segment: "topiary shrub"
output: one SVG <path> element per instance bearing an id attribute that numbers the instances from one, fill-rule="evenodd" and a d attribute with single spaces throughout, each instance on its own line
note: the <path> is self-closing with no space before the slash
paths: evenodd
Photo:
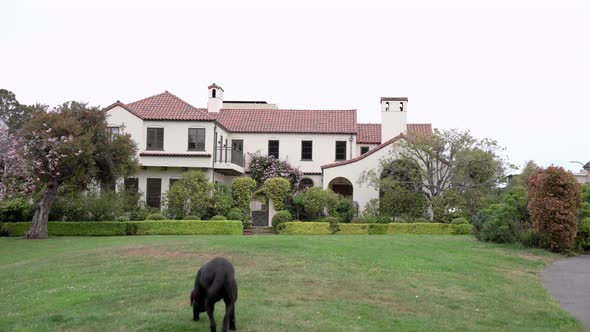
<path id="1" fill-rule="evenodd" d="M 202 219 L 198 216 L 194 215 L 188 215 L 184 217 L 183 220 L 200 220 Z"/>
<path id="2" fill-rule="evenodd" d="M 232 183 L 231 189 L 234 202 L 236 208 L 240 210 L 244 216 L 248 216 L 250 213 L 250 203 L 252 199 L 253 193 L 256 188 L 256 181 L 249 177 L 238 177 L 233 180 Z"/>
<path id="3" fill-rule="evenodd" d="M 365 219 L 366 218 L 360 217 L 354 217 L 353 219 L 352 217 L 351 223 L 367 223 Z"/>
<path id="4" fill-rule="evenodd" d="M 217 221 L 222 220 L 227 220 L 227 218 L 225 216 L 221 215 L 216 215 L 212 217 L 211 220 Z"/>
<path id="5" fill-rule="evenodd" d="M 146 216 L 145 220 L 166 220 L 166 219 L 162 214 L 158 213 L 153 213 Z"/>
<path id="6" fill-rule="evenodd" d="M 576 246 L 578 250 L 586 252 L 590 250 L 590 217 L 586 217 L 580 221 L 576 238 Z"/>
<path id="7" fill-rule="evenodd" d="M 528 179 L 528 190 L 529 196 L 528 209 L 533 227 L 540 238 L 542 246 L 557 252 L 571 252 L 574 248 L 576 235 L 578 230 L 577 212 L 581 205 L 581 187 L 571 172 L 567 171 L 561 167 L 550 166 L 546 169 L 534 172 Z"/>
<path id="8" fill-rule="evenodd" d="M 455 225 L 464 224 L 469 224 L 469 223 L 466 218 L 461 217 L 453 219 L 450 223 Z"/>
<path id="9" fill-rule="evenodd" d="M 262 190 L 266 195 L 272 202 L 276 210 L 284 210 L 286 207 L 286 200 L 289 193 L 291 187 L 289 181 L 283 178 L 270 178 L 265 181 Z"/>
<path id="10" fill-rule="evenodd" d="M 119 216 L 115 218 L 115 221 L 122 222 L 126 222 L 131 220 L 128 217 L 124 216 Z"/>
<path id="11" fill-rule="evenodd" d="M 166 214 L 172 219 L 176 219 L 188 215 L 195 215 L 204 216 L 212 206 L 212 197 L 211 193 L 213 189 L 213 184 L 209 183 L 209 178 L 201 171 L 195 170 L 184 173 L 172 187 L 168 192 L 166 197 L 167 201 L 167 207 Z"/>
<path id="12" fill-rule="evenodd" d="M 241 210 L 238 208 L 233 208 L 228 212 L 227 217 L 230 220 L 238 220 L 243 221 L 241 220 L 245 219 L 243 214 Z"/>
<path id="13" fill-rule="evenodd" d="M 277 232 L 277 228 L 279 224 L 292 221 L 292 216 L 290 212 L 286 210 L 280 210 L 273 216 L 272 221 L 272 228 L 274 232 Z"/>
<path id="14" fill-rule="evenodd" d="M 338 223 L 338 219 L 334 217 L 333 217 L 330 216 L 325 218 L 324 217 L 323 222 L 334 223 Z"/>
<path id="15" fill-rule="evenodd" d="M 421 218 L 415 219 L 414 222 L 417 223 L 429 223 L 434 222 L 426 218 L 422 217 Z"/>

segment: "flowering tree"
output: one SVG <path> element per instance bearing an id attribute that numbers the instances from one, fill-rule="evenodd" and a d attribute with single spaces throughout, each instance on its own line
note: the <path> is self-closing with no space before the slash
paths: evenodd
<path id="1" fill-rule="evenodd" d="M 261 187 L 267 179 L 274 178 L 283 178 L 289 180 L 291 188 L 297 188 L 297 184 L 301 175 L 301 173 L 298 168 L 292 167 L 287 161 L 278 159 L 273 156 L 263 156 L 259 153 L 254 153 L 250 155 L 250 161 L 249 165 L 251 176 L 256 182 L 258 187 Z"/>
<path id="2" fill-rule="evenodd" d="M 47 223 L 49 211 L 61 185 L 67 183 L 83 189 L 91 183 L 133 174 L 137 168 L 136 147 L 129 135 L 121 135 L 112 139 L 107 132 L 106 113 L 95 107 L 88 107 L 85 103 L 69 102 L 55 108 L 52 112 L 41 112 L 36 114 L 24 125 L 15 141 L 14 136 L 8 135 L 2 144 L 12 154 L 3 162 L 7 165 L 1 180 L 3 184 L 0 188 L 0 195 L 10 195 L 18 189 L 10 184 L 21 182 L 26 184 L 25 189 L 35 189 L 41 192 L 40 198 L 36 206 L 31 227 L 24 238 L 47 238 Z"/>
<path id="3" fill-rule="evenodd" d="M 18 193 L 30 193 L 34 191 L 36 181 L 28 171 L 25 161 L 19 156 L 18 149 L 22 144 L 22 139 L 9 132 L 8 126 L 0 126 L 0 200 L 11 198 Z"/>

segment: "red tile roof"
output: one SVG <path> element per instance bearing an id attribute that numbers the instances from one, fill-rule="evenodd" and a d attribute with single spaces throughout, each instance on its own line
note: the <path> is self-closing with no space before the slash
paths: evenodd
<path id="1" fill-rule="evenodd" d="M 143 152 L 139 155 L 145 157 L 211 157 L 211 154 L 207 153 L 175 153 L 153 152 Z"/>
<path id="2" fill-rule="evenodd" d="M 249 133 L 319 133 L 323 134 L 338 133 L 355 134 L 357 131 L 356 114 L 356 110 L 298 110 L 276 109 L 222 109 L 215 117 L 218 122 L 230 131 L 234 132 Z"/>
<path id="3" fill-rule="evenodd" d="M 357 127 L 357 144 L 381 144 L 381 124 L 361 124 L 359 123 Z M 407 124 L 407 134 L 411 136 L 414 135 L 423 136 L 427 136 L 432 135 L 432 124 Z"/>
<path id="4" fill-rule="evenodd" d="M 128 110 L 128 111 L 144 120 L 182 120 L 205 121 L 212 121 L 215 119 L 207 113 L 207 109 L 202 109 L 196 108 L 171 93 L 167 91 L 166 92 L 137 101 L 128 104 L 124 104 L 118 101 L 105 109 L 108 110 L 116 106 L 120 106 Z"/>
<path id="5" fill-rule="evenodd" d="M 361 124 L 359 123 L 357 127 L 357 143 L 364 144 L 381 144 L 381 124 Z"/>

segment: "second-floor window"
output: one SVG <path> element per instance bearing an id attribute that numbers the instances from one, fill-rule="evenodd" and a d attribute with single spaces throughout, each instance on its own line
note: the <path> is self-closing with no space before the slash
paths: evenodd
<path id="1" fill-rule="evenodd" d="M 346 160 L 346 141 L 336 141 L 335 148 L 335 160 Z"/>
<path id="2" fill-rule="evenodd" d="M 113 139 L 120 134 L 120 128 L 118 127 L 108 127 L 109 139 L 111 140 Z"/>
<path id="3" fill-rule="evenodd" d="M 147 145 L 146 150 L 163 150 L 164 132 L 164 128 L 148 128 L 147 131 Z"/>
<path id="4" fill-rule="evenodd" d="M 189 128 L 188 133 L 188 150 L 205 151 L 205 128 Z"/>
<path id="5" fill-rule="evenodd" d="M 277 140 L 269 140 L 268 143 L 268 154 L 269 156 L 273 156 L 278 159 L 279 157 L 279 141 Z"/>
<path id="6" fill-rule="evenodd" d="M 301 142 L 301 160 L 312 160 L 313 151 L 313 147 L 312 142 L 313 141 L 305 140 Z"/>

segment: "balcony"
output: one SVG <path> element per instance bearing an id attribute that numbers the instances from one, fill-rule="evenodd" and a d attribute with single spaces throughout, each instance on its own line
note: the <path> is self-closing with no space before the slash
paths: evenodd
<path id="1" fill-rule="evenodd" d="M 244 173 L 245 157 L 243 152 L 231 147 L 221 147 L 216 150 L 216 156 L 214 165 L 215 171 L 225 175 L 231 175 L 235 176 L 240 175 Z"/>

